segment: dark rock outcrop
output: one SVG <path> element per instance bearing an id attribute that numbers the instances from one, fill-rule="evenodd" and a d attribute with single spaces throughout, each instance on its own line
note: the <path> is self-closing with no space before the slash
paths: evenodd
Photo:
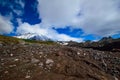
<path id="1" fill-rule="evenodd" d="M 110 51 L 120 51 L 120 39 L 113 39 L 110 37 L 107 38 L 106 36 L 105 38 L 103 38 L 100 40 L 96 42 L 87 41 L 82 43 L 74 43 L 76 42 L 72 43 L 74 42 L 69 42 L 68 46 L 75 47 L 89 48 L 98 49 L 96 50 Z"/>

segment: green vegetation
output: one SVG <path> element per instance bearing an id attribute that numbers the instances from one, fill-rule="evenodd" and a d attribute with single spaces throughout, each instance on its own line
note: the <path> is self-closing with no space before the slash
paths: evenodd
<path id="1" fill-rule="evenodd" d="M 46 44 L 50 45 L 51 44 L 55 44 L 55 42 L 53 41 L 39 41 L 26 39 L 21 39 L 24 41 L 30 43 L 37 43 L 42 44 Z"/>
<path id="2" fill-rule="evenodd" d="M 0 35 L 0 42 L 9 43 L 7 44 L 14 43 L 16 44 L 19 43 L 19 39 L 12 37 Z"/>

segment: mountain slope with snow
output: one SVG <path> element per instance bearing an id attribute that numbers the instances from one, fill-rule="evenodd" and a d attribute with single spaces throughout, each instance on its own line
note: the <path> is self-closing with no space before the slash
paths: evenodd
<path id="1" fill-rule="evenodd" d="M 21 34 L 17 36 L 15 36 L 13 37 L 24 39 L 37 40 L 48 41 L 52 40 L 51 39 L 43 35 L 34 33 L 24 33 L 26 34 Z"/>

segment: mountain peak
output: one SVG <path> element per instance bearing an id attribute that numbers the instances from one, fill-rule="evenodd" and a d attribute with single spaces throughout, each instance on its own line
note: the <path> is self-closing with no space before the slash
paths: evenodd
<path id="1" fill-rule="evenodd" d="M 18 38 L 27 39 L 34 40 L 38 40 L 47 41 L 52 40 L 46 36 L 42 35 L 43 34 L 31 33 L 23 33 L 25 34 L 20 34 L 17 36 L 14 37 Z"/>

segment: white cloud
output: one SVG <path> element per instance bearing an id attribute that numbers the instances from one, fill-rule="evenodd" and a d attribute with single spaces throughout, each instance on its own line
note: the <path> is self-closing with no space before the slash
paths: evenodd
<path id="1" fill-rule="evenodd" d="M 7 10 L 3 10 L 4 14 L 4 16 L 0 14 L 0 34 L 8 34 L 12 32 L 15 32 L 13 31 L 14 27 L 11 21 L 12 20 L 14 19 L 13 11 L 17 16 L 21 16 L 23 14 L 23 10 L 25 5 L 23 0 L 14 0 L 16 1 L 2 0 L 4 1 L 0 1 L 0 5 L 4 8 L 2 9 L 9 9 Z M 0 13 L 2 13 L 1 11 Z"/>
<path id="2" fill-rule="evenodd" d="M 0 34 L 8 34 L 13 31 L 14 27 L 13 27 L 11 22 L 10 22 L 9 18 L 5 17 L 4 17 L 0 15 Z"/>
<path id="3" fill-rule="evenodd" d="M 68 41 L 72 40 L 73 41 L 82 42 L 84 40 L 81 38 L 77 38 L 71 37 L 65 34 L 61 34 L 55 33 L 58 35 L 52 37 L 56 37 L 59 41 Z"/>
<path id="4" fill-rule="evenodd" d="M 68 41 L 73 40 L 71 41 L 76 41 L 80 42 L 84 40 L 81 38 L 75 38 L 65 34 L 59 34 L 58 32 L 51 28 L 46 28 L 48 27 L 44 28 L 43 26 L 42 28 L 43 24 L 30 25 L 31 24 L 26 23 L 22 23 L 22 25 L 21 23 L 17 29 L 17 34 L 31 33 L 35 33 L 46 36 L 49 38 L 54 39 L 52 40 L 64 41 Z M 45 26 L 46 25 L 44 25 L 44 26 Z"/>
<path id="5" fill-rule="evenodd" d="M 21 34 L 28 33 L 36 33 L 44 35 L 47 35 L 47 32 L 45 31 L 48 31 L 42 28 L 41 29 L 39 24 L 33 25 L 31 25 L 27 23 L 22 23 L 17 29 L 17 33 L 19 34 L 23 33 Z"/>
<path id="6" fill-rule="evenodd" d="M 16 5 L 20 5 L 19 6 L 18 10 L 17 8 L 13 10 L 16 14 L 20 16 L 21 15 L 23 15 L 24 11 L 25 4 L 24 0 L 16 0 Z"/>
<path id="7" fill-rule="evenodd" d="M 23 15 L 24 11 L 25 4 L 23 0 L 16 0 L 14 5 L 11 6 L 11 8 L 13 11 L 15 13 L 19 16 Z M 15 8 L 14 7 L 15 5 L 19 6 Z"/>
<path id="8" fill-rule="evenodd" d="M 64 27 L 65 25 L 69 25 L 74 18 L 75 18 L 79 11 L 79 2 L 81 1 L 77 0 L 38 0 L 39 4 L 38 6 L 38 10 L 40 14 L 40 18 L 42 18 L 42 21 L 46 23 L 48 23 L 52 25 L 54 25 L 61 28 L 62 26 Z"/>
<path id="9" fill-rule="evenodd" d="M 16 0 L 15 2 L 21 6 L 23 9 L 25 6 L 24 0 Z"/>
<path id="10" fill-rule="evenodd" d="M 13 12 L 19 16 L 23 15 L 23 11 L 21 10 L 13 9 Z"/>
<path id="11" fill-rule="evenodd" d="M 24 11 L 24 9 L 25 5 L 24 0 L 12 0 L 14 1 L 6 0 L 2 0 L 4 1 L 0 1 L 0 5 L 3 7 L 7 8 L 8 9 L 5 14 L 9 15 L 10 14 L 14 12 L 15 14 L 19 16 L 23 15 Z"/>
<path id="12" fill-rule="evenodd" d="M 52 25 L 56 27 L 57 28 L 63 28 L 67 26 L 68 25 L 72 25 L 72 28 L 82 28 L 86 35 L 87 34 L 93 34 L 101 36 L 104 36 L 113 35 L 119 32 L 120 30 L 120 15 L 119 17 L 120 11 L 120 0 L 38 0 L 39 4 L 38 7 L 38 11 L 40 15 L 40 19 L 41 18 L 43 23 L 46 24 Z M 48 27 L 50 27 L 49 25 Z"/>

